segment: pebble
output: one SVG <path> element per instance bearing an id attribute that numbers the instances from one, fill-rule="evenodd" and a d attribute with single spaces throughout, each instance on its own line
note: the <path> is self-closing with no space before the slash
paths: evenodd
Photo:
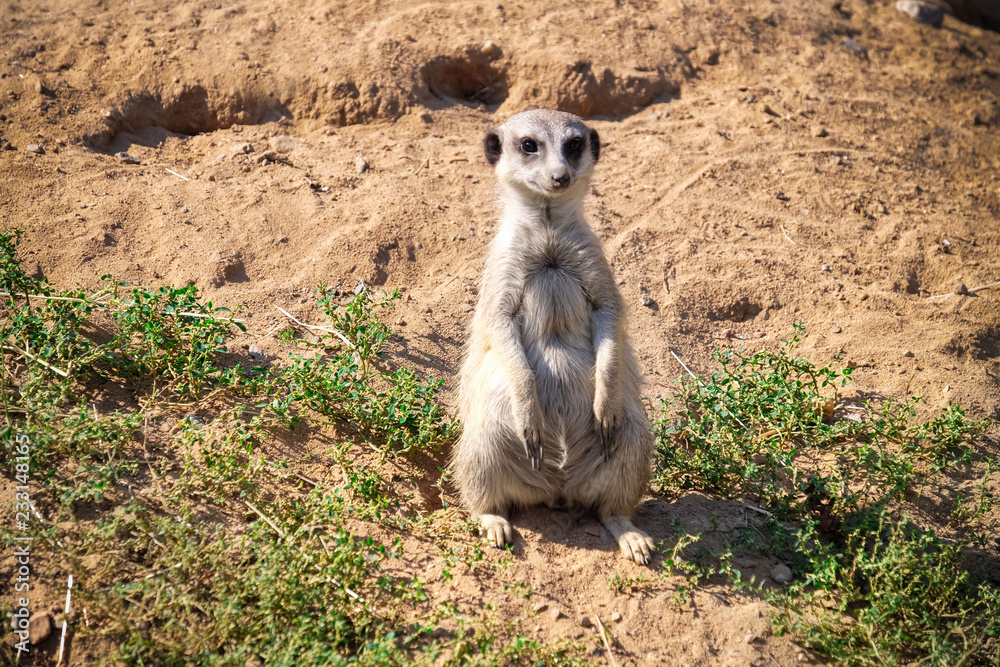
<path id="1" fill-rule="evenodd" d="M 786 195 L 786 194 L 782 192 L 778 192 L 776 196 L 777 199 L 781 201 L 786 201 L 784 202 L 790 201 L 790 197 Z"/>
<path id="2" fill-rule="evenodd" d="M 963 282 L 959 282 L 955 288 L 954 293 L 958 295 L 968 295 L 969 293 L 967 286 Z"/>
<path id="3" fill-rule="evenodd" d="M 752 633 L 747 633 L 744 638 L 744 642 L 747 644 L 753 644 L 758 638 L 758 636 Z"/>
<path id="4" fill-rule="evenodd" d="M 4 141 L 0 147 L 0 149 L 10 151 L 16 150 L 15 146 L 13 146 L 13 144 L 8 141 Z"/>
<path id="5" fill-rule="evenodd" d="M 405 326 L 406 324 L 406 320 L 405 322 L 404 318 L 401 317 L 396 320 L 396 325 L 399 326 Z"/>
<path id="6" fill-rule="evenodd" d="M 263 351 L 255 344 L 251 344 L 248 349 L 249 355 L 253 357 L 263 357 L 264 355 Z"/>
<path id="7" fill-rule="evenodd" d="M 844 37 L 843 46 L 855 54 L 867 56 L 868 51 L 866 47 L 856 40 L 850 37 Z"/>
<path id="8" fill-rule="evenodd" d="M 613 612 L 611 616 L 611 620 L 616 623 L 622 620 L 622 615 L 618 612 Z"/>
<path id="9" fill-rule="evenodd" d="M 947 393 L 951 391 L 951 386 L 946 384 L 943 389 L 943 393 Z"/>
<path id="10" fill-rule="evenodd" d="M 786 583 L 791 581 L 793 577 L 792 572 L 788 566 L 782 563 L 780 563 L 772 568 L 770 575 L 773 580 L 779 583 Z"/>
<path id="11" fill-rule="evenodd" d="M 496 46 L 492 40 L 487 40 L 481 48 L 481 53 L 488 56 L 493 54 L 497 50 Z"/>
<path id="12" fill-rule="evenodd" d="M 832 328 L 832 332 L 836 334 L 840 333 L 842 332 L 842 328 L 839 326 L 835 326 Z"/>
<path id="13" fill-rule="evenodd" d="M 745 99 L 747 103 L 752 103 L 756 101 L 756 95 L 754 94 L 748 94 Z"/>
<path id="14" fill-rule="evenodd" d="M 910 16 L 919 23 L 923 23 L 938 27 L 942 25 L 944 13 L 941 8 L 919 0 L 898 0 L 895 5 L 897 10 Z"/>
<path id="15" fill-rule="evenodd" d="M 468 303 L 463 303 L 460 309 L 464 312 L 471 312 L 475 309 L 473 305 Z"/>
<path id="16" fill-rule="evenodd" d="M 656 121 L 660 119 L 660 115 L 659 114 L 654 112 L 655 113 L 651 113 L 650 118 L 654 121 Z"/>
<path id="17" fill-rule="evenodd" d="M 234 155 L 239 154 L 249 154 L 254 152 L 252 144 L 248 143 L 240 143 L 232 146 L 230 150 Z"/>
<path id="18" fill-rule="evenodd" d="M 552 608 L 549 612 L 549 616 L 554 620 L 558 620 L 562 617 L 562 613 L 560 609 L 556 608 Z"/>
<path id="19" fill-rule="evenodd" d="M 268 142 L 271 149 L 279 153 L 289 153 L 295 148 L 295 139 L 287 135 L 278 135 L 276 136 L 270 137 Z"/>
<path id="20" fill-rule="evenodd" d="M 905 350 L 902 356 L 908 358 L 910 358 L 914 357 L 914 353 L 910 350 Z"/>
<path id="21" fill-rule="evenodd" d="M 37 144 L 28 144 L 25 149 L 29 152 L 37 154 L 44 154 L 45 152 L 41 146 Z"/>
<path id="22" fill-rule="evenodd" d="M 813 137 L 821 138 L 829 136 L 829 134 L 826 128 L 822 126 L 814 126 L 811 131 Z"/>
<path id="23" fill-rule="evenodd" d="M 821 271 L 827 272 L 831 272 L 832 270 L 830 266 L 825 264 L 824 263 L 821 267 Z"/>
<path id="24" fill-rule="evenodd" d="M 586 628 L 592 627 L 592 622 L 587 615 L 581 615 L 578 620 L 580 626 Z"/>
<path id="25" fill-rule="evenodd" d="M 275 152 L 271 150 L 267 150 L 260 154 L 256 159 L 257 162 L 262 163 L 266 161 L 271 162 L 284 161 L 284 158 L 280 156 Z"/>
<path id="26" fill-rule="evenodd" d="M 47 639 L 51 635 L 53 624 L 53 617 L 48 612 L 40 612 L 32 615 L 29 619 L 28 629 L 29 635 L 29 642 L 33 645 L 38 645 Z"/>
<path id="27" fill-rule="evenodd" d="M 132 164 L 137 165 L 142 164 L 140 160 L 126 152 L 117 152 L 114 156 L 122 162 L 126 164 Z"/>
<path id="28" fill-rule="evenodd" d="M 648 295 L 643 294 L 641 298 L 641 302 L 643 306 L 651 308 L 655 305 L 655 301 Z"/>
<path id="29" fill-rule="evenodd" d="M 361 155 L 355 156 L 354 162 L 357 174 L 360 175 L 364 173 L 369 170 L 370 166 Z"/>
<path id="30" fill-rule="evenodd" d="M 540 602 L 535 604 L 532 608 L 534 612 L 539 613 L 544 611 L 548 608 L 548 604 L 544 602 Z"/>

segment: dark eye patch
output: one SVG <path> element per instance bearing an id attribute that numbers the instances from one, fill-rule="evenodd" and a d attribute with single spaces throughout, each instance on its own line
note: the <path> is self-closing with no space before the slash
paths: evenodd
<path id="1" fill-rule="evenodd" d="M 524 138 L 521 143 L 521 148 L 524 153 L 531 154 L 538 152 L 538 146 L 535 140 L 528 138 Z"/>
<path id="2" fill-rule="evenodd" d="M 565 155 L 567 159 L 575 161 L 581 156 L 583 148 L 583 142 L 581 138 L 577 137 L 573 137 L 565 142 L 563 149 Z"/>

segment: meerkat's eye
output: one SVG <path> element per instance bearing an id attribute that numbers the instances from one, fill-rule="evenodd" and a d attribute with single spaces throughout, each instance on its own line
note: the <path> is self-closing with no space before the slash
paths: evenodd
<path id="1" fill-rule="evenodd" d="M 531 139 L 523 139 L 521 143 L 521 148 L 524 153 L 538 153 L 538 148 L 537 143 Z"/>
<path id="2" fill-rule="evenodd" d="M 581 155 L 583 147 L 583 143 L 580 138 L 574 137 L 567 141 L 564 146 L 564 152 L 568 158 L 575 159 Z"/>

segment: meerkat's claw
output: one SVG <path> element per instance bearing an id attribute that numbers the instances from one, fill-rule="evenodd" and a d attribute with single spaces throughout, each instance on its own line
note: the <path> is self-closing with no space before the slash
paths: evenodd
<path id="1" fill-rule="evenodd" d="M 486 541 L 492 546 L 499 549 L 513 542 L 513 533 L 511 524 L 505 518 L 498 515 L 483 515 L 479 518 L 486 537 Z"/>
<path id="2" fill-rule="evenodd" d="M 623 533 L 619 538 L 618 542 L 623 553 L 630 559 L 643 565 L 648 565 L 652 554 L 654 550 L 654 545 L 652 539 L 648 536 L 640 531 L 635 530 Z"/>
<path id="3" fill-rule="evenodd" d="M 537 429 L 527 427 L 522 439 L 525 451 L 533 469 L 540 470 L 543 456 L 543 446 L 540 435 Z"/>

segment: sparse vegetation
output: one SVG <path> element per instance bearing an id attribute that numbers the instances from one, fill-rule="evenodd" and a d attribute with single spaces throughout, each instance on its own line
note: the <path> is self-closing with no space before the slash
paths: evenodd
<path id="1" fill-rule="evenodd" d="M 925 424 L 916 422 L 918 398 L 902 403 L 882 399 L 847 405 L 839 415 L 835 413 L 836 390 L 849 383 L 851 368 L 820 367 L 793 353 L 805 328 L 797 324 L 794 335 L 779 352 L 719 350 L 713 355 L 723 369 L 702 381 L 682 378 L 675 404 L 665 402 L 655 424 L 660 454 L 654 482 L 663 490 L 695 489 L 744 502 L 761 515 L 766 545 L 751 536 L 750 542 L 788 560 L 800 576 L 783 591 L 761 586 L 761 582 L 742 582 L 730 563 L 732 543 L 694 555 L 681 571 L 698 582 L 720 573 L 739 586 L 763 594 L 778 610 L 773 620 L 779 632 L 793 632 L 818 653 L 846 665 L 935 664 L 994 664 L 998 657 L 1000 594 L 987 583 L 974 583 L 965 565 L 967 552 L 985 549 L 987 537 L 978 521 L 992 504 L 996 463 L 990 459 L 978 460 L 972 445 L 988 424 L 969 420 L 960 406 L 951 404 Z M 964 497 L 957 488 L 975 467 L 986 470 L 972 497 Z M 700 536 L 681 536 L 666 566 L 676 568 L 680 555 Z M 947 538 L 937 535 L 934 526 L 946 529 Z"/>
<path id="2" fill-rule="evenodd" d="M 423 579 L 402 573 L 403 534 L 420 535 L 443 557 L 442 579 L 451 580 L 455 568 L 508 567 L 510 558 L 487 562 L 464 519 L 432 517 L 413 502 L 400 460 L 437 456 L 458 430 L 435 398 L 441 383 L 380 357 L 393 334 L 383 321 L 399 294 L 376 297 L 364 290 L 342 301 L 320 284 L 316 298 L 328 321 L 321 327 L 286 330 L 287 359 L 249 363 L 226 348 L 235 333 L 246 329 L 237 314 L 203 301 L 194 287 L 145 289 L 106 278 L 100 290 L 60 290 L 24 274 L 16 258 L 19 231 L 0 233 L 4 418 L 0 462 L 13 471 L 15 433 L 30 436 L 33 498 L 47 521 L 31 524 L 38 556 L 76 576 L 78 605 L 88 607 L 91 625 L 76 632 L 104 635 L 115 648 L 109 663 L 242 665 L 256 657 L 268 664 L 584 664 L 582 647 L 571 640 L 548 646 L 524 635 L 520 621 L 501 621 L 487 602 L 484 617 L 465 617 L 453 603 L 429 600 Z M 677 604 L 686 604 L 705 581 L 725 581 L 774 605 L 774 626 L 839 664 L 988 664 L 996 661 L 1000 593 L 968 572 L 968 555 L 987 549 L 981 520 L 992 508 L 997 462 L 979 457 L 972 445 L 986 427 L 952 404 L 927 422 L 917 421 L 919 400 L 844 402 L 836 393 L 850 382 L 851 368 L 820 367 L 794 354 L 802 326 L 780 351 L 717 350 L 720 371 L 700 381 L 682 378 L 676 398 L 664 403 L 653 421 L 660 451 L 653 484 L 659 494 L 697 490 L 751 506 L 755 524 L 738 537 L 676 534 L 661 545 L 660 571 L 636 577 L 614 575 L 607 586 L 619 594 L 669 584 Z M 756 550 L 788 561 L 797 577 L 782 588 L 743 578 L 734 561 L 735 549 Z M 315 452 L 278 456 L 276 443 L 304 429 L 323 434 L 335 475 L 312 480 L 298 464 L 315 460 Z M 533 592 L 524 582 L 511 582 L 504 594 L 529 600 Z"/>

